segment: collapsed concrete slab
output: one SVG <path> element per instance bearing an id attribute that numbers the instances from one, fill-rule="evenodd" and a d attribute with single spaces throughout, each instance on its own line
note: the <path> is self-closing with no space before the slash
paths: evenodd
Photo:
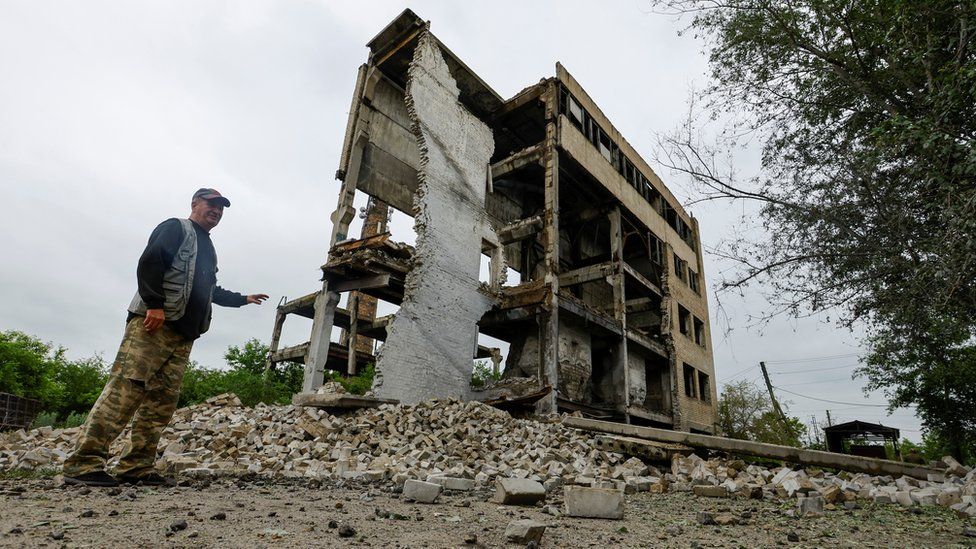
<path id="1" fill-rule="evenodd" d="M 487 166 L 495 146 L 490 129 L 459 102 L 459 91 L 440 50 L 428 32 L 423 32 L 410 65 L 406 100 L 413 131 L 421 152 L 418 188 L 414 198 L 415 227 L 417 238 L 412 269 L 407 276 L 403 302 L 388 329 L 387 339 L 378 356 L 374 392 L 380 398 L 396 398 L 407 405 L 438 397 L 469 398 L 473 351 L 477 344 L 477 323 L 493 302 L 478 291 L 482 242 L 491 230 L 484 213 Z"/>

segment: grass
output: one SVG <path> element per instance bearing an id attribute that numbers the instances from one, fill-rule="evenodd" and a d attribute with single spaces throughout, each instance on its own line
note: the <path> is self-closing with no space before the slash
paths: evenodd
<path id="1" fill-rule="evenodd" d="M 49 468 L 29 469 L 18 468 L 9 470 L 0 470 L 0 480 L 33 480 L 45 478 L 52 478 L 58 474 L 57 470 Z"/>

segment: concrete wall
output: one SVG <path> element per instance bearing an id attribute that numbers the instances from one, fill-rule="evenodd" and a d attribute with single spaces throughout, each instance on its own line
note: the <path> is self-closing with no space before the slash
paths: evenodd
<path id="1" fill-rule="evenodd" d="M 591 378 L 593 369 L 591 343 L 590 337 L 585 328 L 568 319 L 560 316 L 558 345 L 559 369 L 559 381 L 558 385 L 560 396 L 581 402 L 590 402 Z"/>
<path id="2" fill-rule="evenodd" d="M 647 395 L 646 384 L 645 357 L 640 353 L 631 347 L 633 346 L 628 346 L 628 366 L 630 370 L 629 377 L 630 383 L 629 392 L 631 405 L 642 406 Z"/>
<path id="3" fill-rule="evenodd" d="M 491 131 L 458 101 L 458 88 L 434 39 L 425 31 L 418 44 L 409 71 L 406 102 L 420 154 L 419 184 L 413 207 L 417 237 L 413 267 L 407 276 L 404 299 L 388 330 L 388 336 L 377 361 L 377 373 L 373 389 L 380 398 L 396 398 L 408 405 L 427 399 L 450 397 L 469 398 L 473 355 L 477 339 L 477 322 L 490 307 L 491 302 L 478 291 L 481 243 L 489 235 L 490 227 L 485 211 L 486 171 L 494 146 Z"/>

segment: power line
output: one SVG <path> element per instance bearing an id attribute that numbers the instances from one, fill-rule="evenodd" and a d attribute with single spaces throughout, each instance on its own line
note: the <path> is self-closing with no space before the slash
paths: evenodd
<path id="1" fill-rule="evenodd" d="M 828 360 L 835 360 L 841 358 L 860 357 L 860 353 L 850 353 L 846 354 L 830 355 L 816 357 L 811 357 L 799 359 L 769 360 L 765 361 L 768 364 L 786 364 L 799 363 L 816 362 Z"/>
<path id="2" fill-rule="evenodd" d="M 851 381 L 850 378 L 834 378 L 834 379 L 814 381 L 783 385 L 778 387 L 794 387 L 798 386 L 819 384 L 836 382 L 841 381 Z"/>
<path id="3" fill-rule="evenodd" d="M 774 388 L 793 395 L 800 397 L 818 401 L 836 404 L 846 405 L 860 407 L 880 407 L 885 408 L 889 405 L 871 404 L 863 404 L 859 405 L 855 403 L 837 401 L 808 396 L 790 391 L 774 385 Z"/>
<path id="4" fill-rule="evenodd" d="M 758 365 L 753 365 L 737 372 L 734 374 L 721 380 L 726 382 L 731 380 L 737 377 L 742 374 L 747 372 L 758 367 Z"/>
<path id="5" fill-rule="evenodd" d="M 819 372 L 835 370 L 849 368 L 860 365 L 860 363 L 854 363 L 840 366 L 824 368 L 808 369 L 809 370 L 792 371 L 770 372 L 777 375 L 786 375 Z"/>

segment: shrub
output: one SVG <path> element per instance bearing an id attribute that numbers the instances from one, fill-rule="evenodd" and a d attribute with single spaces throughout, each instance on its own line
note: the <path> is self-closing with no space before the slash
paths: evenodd
<path id="1" fill-rule="evenodd" d="M 54 427 L 57 423 L 57 412 L 40 412 L 34 419 L 31 425 L 32 430 L 42 427 Z"/>
<path id="2" fill-rule="evenodd" d="M 493 371 L 489 361 L 483 360 L 474 361 L 474 367 L 472 373 L 471 386 L 477 388 L 484 387 L 487 383 L 497 381 L 502 378 L 502 373 L 501 369 L 497 374 Z"/>
<path id="3" fill-rule="evenodd" d="M 373 364 L 368 364 L 361 373 L 355 376 L 343 377 L 335 373 L 331 377 L 331 379 L 340 383 L 347 392 L 358 395 L 362 395 L 371 390 L 375 374 L 375 368 Z"/>
<path id="4" fill-rule="evenodd" d="M 70 428 L 77 427 L 83 425 L 87 418 L 87 413 L 70 413 L 64 421 L 60 426 L 64 428 Z"/>

